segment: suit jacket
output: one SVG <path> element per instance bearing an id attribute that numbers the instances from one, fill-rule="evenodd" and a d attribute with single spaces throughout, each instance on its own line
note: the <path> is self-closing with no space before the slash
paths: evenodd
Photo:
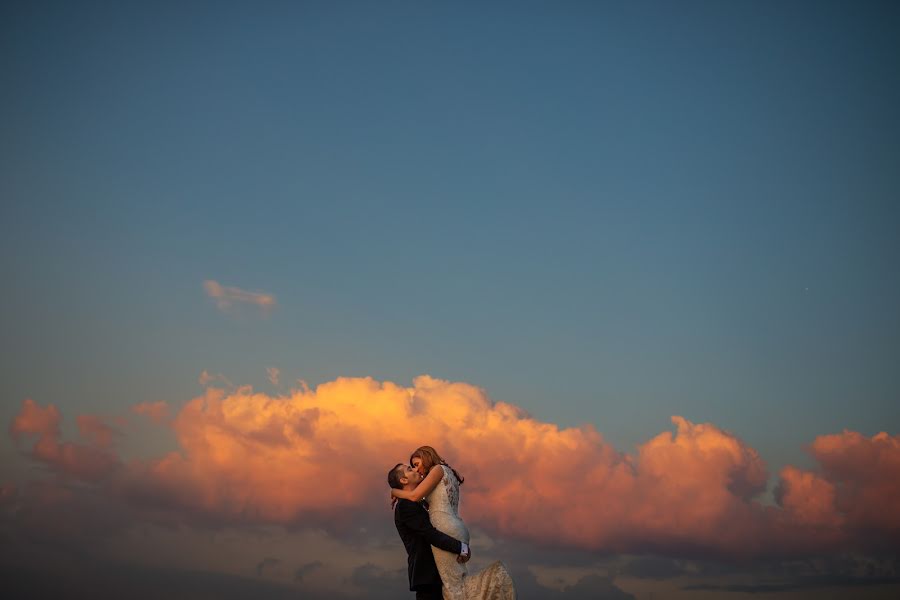
<path id="1" fill-rule="evenodd" d="M 411 591 L 415 591 L 420 585 L 441 585 L 441 580 L 435 563 L 431 546 L 456 554 L 461 553 L 461 542 L 439 531 L 432 526 L 427 512 L 421 504 L 400 498 L 395 508 L 394 515 L 395 524 L 408 554 L 408 570 Z"/>

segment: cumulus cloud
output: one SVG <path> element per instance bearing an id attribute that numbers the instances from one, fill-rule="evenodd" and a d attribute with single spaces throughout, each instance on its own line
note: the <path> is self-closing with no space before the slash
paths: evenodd
<path id="1" fill-rule="evenodd" d="M 836 489 L 835 485 L 820 475 L 791 466 L 787 466 L 781 472 L 781 480 L 775 495 L 780 505 L 798 522 L 822 529 L 829 529 L 837 533 L 843 521 L 843 517 L 838 511 L 835 505 Z"/>
<path id="2" fill-rule="evenodd" d="M 268 379 L 272 385 L 277 387 L 279 384 L 280 370 L 275 367 L 267 367 L 266 370 Z"/>
<path id="3" fill-rule="evenodd" d="M 898 438 L 882 434 L 868 438 L 852 432 L 818 438 L 810 447 L 822 470 L 805 472 L 792 467 L 782 470 L 776 507 L 757 501 L 768 480 L 766 465 L 757 452 L 733 434 L 711 424 L 673 417 L 674 431 L 664 431 L 628 454 L 617 451 L 590 424 L 566 429 L 533 418 L 514 405 L 491 401 L 480 387 L 421 376 L 409 387 L 367 378 L 342 378 L 280 397 L 259 393 L 246 386 L 228 391 L 210 387 L 185 405 L 172 421 L 180 448 L 162 457 L 132 462 L 116 472 L 114 490 L 122 496 L 208 519 L 350 530 L 361 521 L 386 518 L 387 498 L 384 474 L 391 465 L 408 460 L 409 452 L 423 443 L 433 445 L 466 477 L 461 511 L 470 525 L 502 538 L 602 552 L 650 553 L 662 556 L 762 556 L 834 551 L 867 544 L 873 529 L 880 531 L 880 541 L 896 547 L 899 539 L 895 507 L 900 503 Z M 13 425 L 13 435 L 29 432 L 58 441 L 59 411 L 26 403 Z M 59 465 L 59 457 L 34 451 L 34 458 Z"/>
<path id="4" fill-rule="evenodd" d="M 203 284 L 204 289 L 209 297 L 214 300 L 219 310 L 226 313 L 237 309 L 243 306 L 252 306 L 258 308 L 263 314 L 267 314 L 275 308 L 276 302 L 274 295 L 268 293 L 247 291 L 236 287 L 223 286 L 214 280 L 205 280 Z"/>
<path id="5" fill-rule="evenodd" d="M 789 467 L 783 469 L 778 494 L 781 504 L 799 520 L 811 525 L 837 539 L 855 539 L 864 538 L 871 543 L 883 544 L 897 548 L 900 540 L 900 474 L 900 436 L 891 436 L 883 432 L 869 438 L 857 432 L 845 431 L 838 434 L 818 436 L 811 445 L 810 451 L 821 467 L 820 472 L 811 472 Z"/>

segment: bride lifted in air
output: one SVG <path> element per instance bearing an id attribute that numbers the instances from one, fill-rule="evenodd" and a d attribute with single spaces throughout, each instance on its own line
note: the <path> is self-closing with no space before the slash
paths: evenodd
<path id="1" fill-rule="evenodd" d="M 410 460 L 411 468 L 399 463 L 389 475 L 392 489 L 391 494 L 394 499 L 418 502 L 423 500 L 427 503 L 429 520 L 434 529 L 467 545 L 470 539 L 468 528 L 459 516 L 460 486 L 465 479 L 444 461 L 433 447 L 423 446 L 412 453 Z M 459 555 L 432 545 L 433 556 L 442 584 L 442 600 L 515 600 L 516 592 L 514 584 L 505 566 L 499 561 L 493 563 L 478 573 L 469 574 L 464 559 L 460 559 Z M 417 485 L 410 482 L 410 473 L 413 479 L 422 479 Z M 397 488 L 394 482 L 402 481 L 407 484 Z M 390 474 L 395 474 L 393 481 Z"/>

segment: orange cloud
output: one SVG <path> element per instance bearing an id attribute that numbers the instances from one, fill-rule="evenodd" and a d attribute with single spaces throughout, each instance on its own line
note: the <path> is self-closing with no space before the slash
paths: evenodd
<path id="1" fill-rule="evenodd" d="M 218 308 L 225 313 L 242 305 L 250 305 L 258 307 L 265 315 L 275 308 L 276 302 L 274 295 L 261 292 L 252 292 L 233 287 L 224 286 L 213 280 L 205 280 L 203 285 L 207 295 L 214 299 Z"/>
<path id="2" fill-rule="evenodd" d="M 752 556 L 840 550 L 867 543 L 866 528 L 880 527 L 888 544 L 898 545 L 898 518 L 891 508 L 900 504 L 897 439 L 881 434 L 870 439 L 851 432 L 818 438 L 811 447 L 823 466 L 821 474 L 784 468 L 778 490 L 779 506 L 765 506 L 757 500 L 768 479 L 765 463 L 756 451 L 734 435 L 711 424 L 698 424 L 673 416 L 675 431 L 665 431 L 639 446 L 634 454 L 619 453 L 590 425 L 566 429 L 534 419 L 513 404 L 493 403 L 479 387 L 421 376 L 409 387 L 363 379 L 340 378 L 311 390 L 307 386 L 276 397 L 244 387 L 229 391 L 211 388 L 185 405 L 172 422 L 180 448 L 164 457 L 132 462 L 115 472 L 113 489 L 123 496 L 214 519 L 299 525 L 307 522 L 339 529 L 351 519 L 386 519 L 386 470 L 421 444 L 433 444 L 464 476 L 462 515 L 472 525 L 507 538 L 593 550 L 659 554 Z M 58 425 L 49 409 L 23 405 L 20 429 L 33 422 L 55 431 Z M 35 450 L 35 457 L 57 465 L 59 457 Z"/>
<path id="3" fill-rule="evenodd" d="M 836 486 L 818 474 L 802 470 L 792 466 L 787 466 L 781 472 L 781 481 L 776 492 L 777 500 L 794 522 L 836 535 L 840 535 L 840 528 L 844 523 L 843 515 L 838 511 L 835 503 L 836 495 Z"/>
<path id="4" fill-rule="evenodd" d="M 790 522 L 806 526 L 803 532 L 807 540 L 816 539 L 819 546 L 870 547 L 891 547 L 896 549 L 900 544 L 900 480 L 900 436 L 891 436 L 884 432 L 868 438 L 856 432 L 846 431 L 839 434 L 820 436 L 810 445 L 811 453 L 821 466 L 820 472 L 804 471 L 790 466 L 783 469 L 776 495 Z"/>
<path id="5" fill-rule="evenodd" d="M 900 533 L 900 444 L 900 435 L 891 436 L 884 432 L 868 438 L 856 432 L 846 431 L 838 434 L 817 437 L 811 446 L 811 452 L 821 465 L 825 475 L 836 487 L 835 507 L 848 518 L 849 526 L 862 532 L 876 533 L 896 538 Z"/>
<path id="6" fill-rule="evenodd" d="M 61 419 L 59 410 L 51 404 L 45 410 L 31 399 L 25 399 L 18 415 L 14 419 L 10 427 L 11 434 L 16 439 L 23 434 L 59 435 L 59 426 Z"/>
<path id="7" fill-rule="evenodd" d="M 114 438 L 119 432 L 106 423 L 102 418 L 94 415 L 79 415 L 76 420 L 77 425 L 82 436 L 87 439 L 94 445 L 103 448 L 109 447 L 112 443 Z"/>
<path id="8" fill-rule="evenodd" d="M 162 423 L 168 419 L 169 415 L 169 406 L 167 402 L 163 401 L 159 401 L 157 402 L 150 402 L 140 403 L 132 407 L 132 412 L 145 416 L 157 423 Z"/>
<path id="9" fill-rule="evenodd" d="M 19 413 L 13 420 L 10 430 L 17 442 L 24 434 L 38 437 L 31 449 L 31 456 L 59 473 L 93 481 L 99 480 L 111 474 L 118 466 L 118 458 L 105 448 L 111 440 L 112 430 L 97 417 L 89 415 L 78 416 L 78 423 L 81 433 L 92 440 L 97 446 L 88 446 L 67 442 L 60 442 L 60 423 L 61 417 L 58 409 L 52 405 L 42 408 L 30 399 L 25 399 Z"/>

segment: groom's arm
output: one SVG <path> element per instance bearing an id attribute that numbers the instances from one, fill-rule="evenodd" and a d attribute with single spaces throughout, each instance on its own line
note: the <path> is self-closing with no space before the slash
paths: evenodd
<path id="1" fill-rule="evenodd" d="M 401 501 L 398 505 L 397 509 L 400 520 L 415 533 L 423 536 L 430 545 L 455 554 L 462 554 L 462 542 L 435 529 L 429 519 L 427 512 L 418 504 L 408 501 Z"/>

